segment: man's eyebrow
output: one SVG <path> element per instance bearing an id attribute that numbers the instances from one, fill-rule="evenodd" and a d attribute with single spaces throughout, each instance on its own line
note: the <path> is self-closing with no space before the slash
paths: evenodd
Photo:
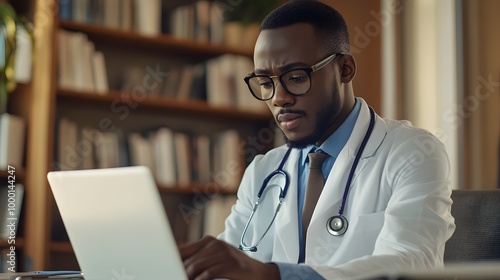
<path id="1" fill-rule="evenodd" d="M 295 62 L 279 67 L 278 68 L 279 72 L 281 73 L 298 68 L 306 68 L 311 66 L 307 64 L 302 62 Z M 269 75 L 271 71 L 270 71 L 267 69 L 255 69 L 254 72 L 257 75 Z"/>

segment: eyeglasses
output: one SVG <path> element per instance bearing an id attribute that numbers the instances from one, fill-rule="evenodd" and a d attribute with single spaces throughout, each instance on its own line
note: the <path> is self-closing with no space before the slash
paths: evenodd
<path id="1" fill-rule="evenodd" d="M 278 76 L 258 75 L 253 72 L 246 76 L 244 80 L 253 96 L 259 100 L 264 101 L 269 100 L 274 96 L 276 85 L 273 79 L 278 78 L 281 84 L 287 92 L 293 95 L 305 95 L 310 89 L 312 84 L 311 79 L 311 73 L 318 71 L 339 56 L 345 53 L 335 53 L 308 68 L 301 68 L 288 71 Z"/>

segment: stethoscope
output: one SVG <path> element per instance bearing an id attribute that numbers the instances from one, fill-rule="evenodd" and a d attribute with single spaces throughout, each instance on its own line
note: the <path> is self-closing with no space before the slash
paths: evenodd
<path id="1" fill-rule="evenodd" d="M 261 242 L 271 227 L 280 209 L 289 187 L 289 176 L 283 169 L 283 167 L 290 154 L 292 148 L 288 148 L 288 149 L 280 163 L 277 170 L 273 171 L 265 178 L 257 195 L 257 199 L 241 236 L 239 250 L 246 251 L 256 252 L 258 244 Z M 270 223 L 262 235 L 254 245 L 246 245 L 244 239 L 245 236 L 251 221 L 260 203 L 263 194 L 270 180 L 278 176 L 284 177 L 284 187 L 280 191 L 279 198 L 279 202 Z M 338 214 L 329 218 L 326 223 L 326 228 L 329 233 L 334 236 L 341 236 L 347 231 L 349 223 L 346 217 L 344 216 L 344 212 L 349 190 L 355 171 L 365 147 L 373 130 L 375 122 L 375 114 L 373 109 L 369 106 L 370 114 L 370 121 L 369 126 L 361 144 L 349 173 L 344 192 L 340 208 Z"/>

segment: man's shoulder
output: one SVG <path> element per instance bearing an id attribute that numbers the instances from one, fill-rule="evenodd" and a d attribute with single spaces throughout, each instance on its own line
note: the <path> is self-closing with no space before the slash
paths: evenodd
<path id="1" fill-rule="evenodd" d="M 418 138 L 427 138 L 432 139 L 438 142 L 441 142 L 435 135 L 428 130 L 421 128 L 413 126 L 411 122 L 407 120 L 401 120 L 383 119 L 387 126 L 387 134 L 389 138 L 394 138 L 400 140 L 405 140 L 417 137 Z"/>
<path id="2" fill-rule="evenodd" d="M 428 130 L 421 128 L 413 126 L 411 122 L 406 120 L 401 120 L 383 119 L 387 126 L 387 134 L 384 143 L 393 147 L 397 146 L 409 148 L 415 147 L 419 147 L 423 145 L 431 145 L 435 148 L 438 147 L 444 150 L 444 145 L 440 139 L 435 135 Z"/>

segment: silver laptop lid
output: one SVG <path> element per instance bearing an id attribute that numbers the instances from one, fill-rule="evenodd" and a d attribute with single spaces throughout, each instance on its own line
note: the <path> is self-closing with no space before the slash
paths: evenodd
<path id="1" fill-rule="evenodd" d="M 92 170 L 49 172 L 47 176 L 63 221 L 84 277 L 88 280 L 187 279 L 181 259 L 157 188 L 149 168 L 140 166 Z"/>

